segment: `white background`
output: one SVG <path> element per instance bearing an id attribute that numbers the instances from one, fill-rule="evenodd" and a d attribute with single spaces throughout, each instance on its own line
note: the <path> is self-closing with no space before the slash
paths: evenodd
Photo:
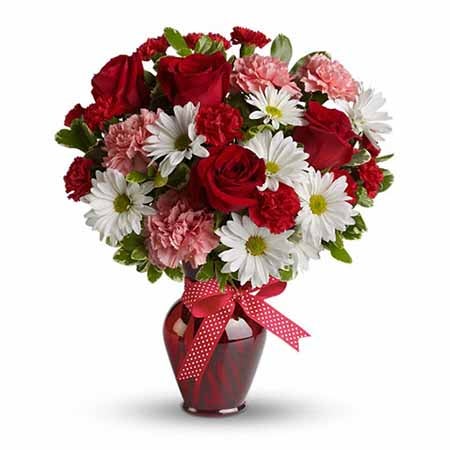
<path id="1" fill-rule="evenodd" d="M 200 2 L 190 1 L 26 2 L 17 0 L 1 4 L 0 128 L 1 209 L 0 392 L 0 448 L 7 449 L 124 449 L 241 447 L 268 448 L 287 446 L 308 449 L 449 449 L 449 297 L 448 288 L 449 108 L 448 18 L 443 2 L 345 1 L 232 1 Z M 302 351 L 298 354 L 270 335 L 249 398 L 246 413 L 217 421 L 189 416 L 180 410 L 180 398 L 162 343 L 161 328 L 165 314 L 182 290 L 181 285 L 165 280 L 152 287 L 140 273 L 112 262 L 112 252 L 84 224 L 85 205 L 66 201 L 62 177 L 77 152 L 57 146 L 52 138 L 73 103 L 89 104 L 90 78 L 110 58 L 120 53 L 129 53 L 149 36 L 156 36 L 168 24 L 187 31 L 214 31 L 226 34 L 235 24 L 260 29 L 272 37 L 279 32 L 289 35 L 294 45 L 295 59 L 313 50 L 327 49 L 359 79 L 385 93 L 395 129 L 384 146 L 386 153 L 395 152 L 397 157 L 386 165 L 397 175 L 393 189 L 377 198 L 376 207 L 363 213 L 370 230 L 361 241 L 348 244 L 355 263 L 349 266 L 333 261 L 326 255 L 272 303 L 311 332 L 312 337 L 301 341 Z"/>

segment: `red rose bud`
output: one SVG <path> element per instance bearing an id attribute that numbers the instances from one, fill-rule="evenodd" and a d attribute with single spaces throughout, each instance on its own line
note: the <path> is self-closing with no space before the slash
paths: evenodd
<path id="1" fill-rule="evenodd" d="M 300 200 L 294 189 L 281 183 L 277 191 L 272 191 L 268 189 L 264 191 L 258 191 L 257 198 L 257 204 L 249 208 L 249 216 L 255 224 L 261 227 L 267 227 L 273 233 L 282 233 L 295 225 L 295 219 L 300 209 Z"/>
<path id="2" fill-rule="evenodd" d="M 171 56 L 163 57 L 159 63 L 157 77 L 162 90 L 172 104 L 177 105 L 183 105 L 191 101 L 195 104 L 210 105 L 221 103 L 229 90 L 230 84 L 230 76 L 232 68 L 231 64 L 227 62 L 221 51 L 212 55 L 193 54 L 183 58 Z"/>
<path id="3" fill-rule="evenodd" d="M 81 197 L 89 193 L 91 186 L 91 172 L 93 161 L 87 158 L 81 157 L 76 157 L 70 166 L 66 175 L 64 176 L 65 188 L 69 198 L 75 201 L 79 201 Z"/>
<path id="4" fill-rule="evenodd" d="M 257 47 L 262 48 L 270 42 L 270 39 L 268 38 L 262 33 L 258 31 L 254 31 L 247 28 L 241 27 L 236 26 L 231 33 L 231 38 L 234 45 L 242 44 L 243 45 L 253 46 Z"/>
<path id="5" fill-rule="evenodd" d="M 382 171 L 378 166 L 374 158 L 373 157 L 370 161 L 358 167 L 358 173 L 360 178 L 363 182 L 363 185 L 367 191 L 368 196 L 373 199 L 378 194 L 384 175 Z"/>
<path id="6" fill-rule="evenodd" d="M 154 55 L 161 54 L 165 54 L 166 51 L 169 45 L 167 40 L 164 35 L 156 38 L 150 38 L 140 46 L 138 47 L 137 52 L 143 61 L 148 61 L 152 59 Z"/>
<path id="7" fill-rule="evenodd" d="M 116 115 L 133 112 L 147 105 L 149 98 L 149 92 L 144 80 L 144 72 L 141 58 L 136 52 L 132 56 L 120 55 L 110 60 L 92 79 L 92 94 L 96 102 L 101 98 L 103 102 L 107 98 L 111 105 L 110 109 Z"/>
<path id="8" fill-rule="evenodd" d="M 189 33 L 188 35 L 184 36 L 184 38 L 189 48 L 194 49 L 198 41 L 201 37 L 205 35 L 211 39 L 213 41 L 217 42 L 221 42 L 223 45 L 225 50 L 228 50 L 231 46 L 231 45 L 230 41 L 223 36 L 219 34 L 215 33 L 210 33 L 206 34 L 202 33 Z"/>
<path id="9" fill-rule="evenodd" d="M 222 149 L 218 148 L 210 148 L 210 156 L 199 160 L 192 168 L 188 189 L 191 197 L 196 205 L 206 205 L 225 213 L 238 210 L 257 205 L 258 186 L 262 185 L 265 180 L 265 163 L 251 151 L 238 145 L 230 145 Z"/>
<path id="10" fill-rule="evenodd" d="M 222 103 L 217 105 L 207 106 L 201 106 L 196 118 L 196 127 L 197 133 L 206 137 L 208 144 L 215 146 L 222 146 L 231 142 L 236 138 L 240 139 L 242 136 L 241 128 L 243 124 L 243 119 L 239 111 L 235 108 L 227 104 Z"/>
<path id="11" fill-rule="evenodd" d="M 84 113 L 84 109 L 80 104 L 76 104 L 67 114 L 65 117 L 64 124 L 65 126 L 70 127 L 73 120 L 80 118 L 83 114 Z"/>
<path id="12" fill-rule="evenodd" d="M 350 171 L 342 169 L 334 169 L 330 172 L 332 172 L 335 180 L 343 176 L 346 178 L 347 185 L 346 192 L 349 197 L 352 199 L 348 202 L 354 205 L 355 205 L 357 201 L 357 197 L 356 194 L 358 186 L 355 180 L 352 176 L 350 172 Z"/>
<path id="13" fill-rule="evenodd" d="M 354 138 L 359 138 L 353 131 L 351 123 L 347 116 L 341 111 L 326 108 L 317 102 L 310 101 L 304 118 L 308 121 L 308 125 L 295 128 L 293 136 L 296 141 L 303 144 L 305 152 L 309 154 L 308 161 L 310 165 L 319 170 L 343 166 L 350 161 L 354 152 L 353 146 L 349 141 Z"/>

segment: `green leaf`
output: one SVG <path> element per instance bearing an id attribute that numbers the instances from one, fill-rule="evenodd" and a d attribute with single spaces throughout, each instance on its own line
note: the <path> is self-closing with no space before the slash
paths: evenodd
<path id="1" fill-rule="evenodd" d="M 346 164 L 346 166 L 355 167 L 355 166 L 359 166 L 366 163 L 371 160 L 371 155 L 368 150 L 362 148 L 359 152 L 354 154 L 351 159 L 349 163 Z"/>
<path id="2" fill-rule="evenodd" d="M 207 262 L 203 265 L 200 268 L 196 275 L 196 279 L 199 281 L 207 281 L 213 278 L 215 274 L 214 263 L 214 261 L 210 258 L 208 258 Z"/>
<path id="3" fill-rule="evenodd" d="M 189 49 L 185 40 L 179 31 L 173 28 L 168 27 L 164 29 L 164 35 L 169 43 L 177 52 L 181 56 L 186 56 L 191 54 L 193 52 Z"/>
<path id="4" fill-rule="evenodd" d="M 86 152 L 89 148 L 93 146 L 97 141 L 96 137 L 89 129 L 82 119 L 73 120 L 70 128 L 62 129 L 56 133 L 55 138 L 56 142 L 67 147 L 72 148 L 76 148 Z"/>
<path id="5" fill-rule="evenodd" d="M 394 156 L 393 152 L 392 154 L 382 155 L 384 156 L 378 156 L 376 159 L 376 161 L 377 163 L 386 161 L 390 159 Z"/>
<path id="6" fill-rule="evenodd" d="M 148 280 L 152 283 L 156 282 L 162 275 L 162 271 L 157 267 L 151 264 L 149 264 L 147 270 L 147 276 Z"/>
<path id="7" fill-rule="evenodd" d="M 291 74 L 296 74 L 300 68 L 304 66 L 314 54 L 321 54 L 326 56 L 331 59 L 331 55 L 328 52 L 324 51 L 314 51 L 304 56 L 297 61 L 294 65 L 290 71 Z"/>
<path id="8" fill-rule="evenodd" d="M 167 276 L 171 279 L 175 281 L 182 281 L 184 278 L 184 273 L 182 269 L 178 267 L 179 268 L 166 268 L 164 271 Z"/>
<path id="9" fill-rule="evenodd" d="M 387 190 L 393 183 L 394 179 L 394 175 L 388 170 L 386 169 L 382 169 L 384 177 L 380 187 L 379 192 L 383 192 Z"/>
<path id="10" fill-rule="evenodd" d="M 133 259 L 135 261 L 146 261 L 148 257 L 147 253 L 144 247 L 136 247 L 131 253 L 131 259 Z"/>
<path id="11" fill-rule="evenodd" d="M 292 46 L 289 38 L 282 34 L 279 34 L 273 41 L 271 47 L 271 56 L 278 58 L 288 64 L 292 56 Z"/>
<path id="12" fill-rule="evenodd" d="M 279 270 L 280 278 L 280 280 L 286 282 L 291 281 L 294 277 L 294 273 L 293 266 L 289 266 Z"/>
<path id="13" fill-rule="evenodd" d="M 187 183 L 190 170 L 188 165 L 185 163 L 180 163 L 170 175 L 167 181 L 168 184 L 172 187 L 180 187 L 185 184 Z"/>
<path id="14" fill-rule="evenodd" d="M 373 199 L 372 199 L 368 196 L 367 191 L 363 186 L 359 186 L 357 190 L 358 204 L 364 207 L 369 207 L 373 206 Z"/>
<path id="15" fill-rule="evenodd" d="M 326 247 L 330 252 L 332 257 L 342 262 L 347 263 L 352 263 L 352 259 L 348 252 L 343 247 L 341 248 L 336 245 L 332 242 L 326 242 L 328 243 L 324 243 L 324 247 Z"/>
<path id="16" fill-rule="evenodd" d="M 114 261 L 115 261 L 121 264 L 127 265 L 131 265 L 135 263 L 135 261 L 133 261 L 129 252 L 123 248 L 119 248 L 121 249 L 117 250 L 113 257 Z"/>
<path id="17" fill-rule="evenodd" d="M 147 179 L 146 175 L 140 172 L 136 171 L 132 171 L 126 175 L 126 180 L 131 183 L 141 183 L 147 180 Z"/>
<path id="18" fill-rule="evenodd" d="M 136 233 L 130 233 L 122 239 L 121 244 L 121 245 L 124 249 L 130 253 L 136 248 L 139 247 L 143 247 L 144 245 L 144 240 L 143 236 L 135 234 Z"/>

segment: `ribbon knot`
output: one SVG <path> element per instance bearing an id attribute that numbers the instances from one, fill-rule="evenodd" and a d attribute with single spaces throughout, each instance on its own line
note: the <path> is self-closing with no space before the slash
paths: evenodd
<path id="1" fill-rule="evenodd" d="M 177 377 L 180 381 L 190 379 L 200 380 L 227 325 L 234 312 L 236 304 L 239 304 L 245 313 L 256 322 L 282 339 L 289 345 L 299 351 L 299 339 L 310 335 L 306 331 L 264 301 L 268 298 L 278 295 L 284 291 L 287 284 L 271 277 L 269 282 L 260 288 L 255 289 L 248 286 L 237 288 L 228 286 L 221 292 L 217 281 L 213 279 L 205 282 L 194 281 L 186 279 L 184 292 L 181 300 L 195 318 L 203 318 L 202 322 L 192 342 L 187 341 L 187 352 L 178 369 Z M 193 320 L 187 327 L 193 327 Z M 192 335 L 186 331 L 187 336 Z"/>

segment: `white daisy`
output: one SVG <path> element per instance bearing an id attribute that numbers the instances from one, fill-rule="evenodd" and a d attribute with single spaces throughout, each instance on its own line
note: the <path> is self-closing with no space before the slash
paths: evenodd
<path id="1" fill-rule="evenodd" d="M 246 102 L 256 107 L 259 110 L 252 112 L 249 116 L 250 119 L 264 119 L 265 124 L 271 124 L 275 130 L 279 129 L 280 125 L 302 125 L 308 123 L 302 117 L 303 113 L 298 107 L 300 102 L 293 98 L 291 93 L 284 89 L 278 90 L 271 86 L 267 86 L 264 92 L 260 91 L 254 93 L 250 93 Z"/>
<path id="2" fill-rule="evenodd" d="M 378 141 L 384 140 L 382 134 L 388 133 L 392 130 L 391 126 L 384 122 L 391 119 L 387 112 L 378 111 L 386 103 L 381 93 L 377 93 L 372 89 L 367 89 L 361 91 L 357 99 L 354 103 L 339 102 L 342 107 L 351 120 L 354 128 L 359 133 L 364 133 L 374 146 L 378 146 Z"/>
<path id="3" fill-rule="evenodd" d="M 281 131 L 277 132 L 273 137 L 269 130 L 265 130 L 255 136 L 243 145 L 248 148 L 265 161 L 266 167 L 266 178 L 265 183 L 258 189 L 262 190 L 269 189 L 277 192 L 280 182 L 292 187 L 299 183 L 309 164 L 305 161 L 309 155 L 303 151 L 291 137 L 285 138 Z"/>
<path id="4" fill-rule="evenodd" d="M 344 231 L 347 225 L 351 225 L 355 223 L 352 217 L 355 213 L 352 206 L 347 200 L 351 199 L 346 193 L 347 183 L 344 175 L 335 180 L 332 173 L 327 173 L 322 175 L 320 171 L 311 170 L 305 178 L 302 183 L 297 186 L 297 192 L 300 198 L 302 207 L 297 218 L 297 222 L 301 227 L 302 232 L 307 242 L 311 242 L 314 246 L 319 247 L 322 240 L 334 242 L 336 239 L 335 230 Z"/>
<path id="5" fill-rule="evenodd" d="M 259 287 L 267 283 L 270 275 L 279 278 L 279 270 L 289 265 L 291 261 L 289 255 L 292 249 L 292 244 L 287 240 L 293 231 L 288 231 L 278 234 L 271 234 L 267 228 L 259 227 L 252 222 L 248 216 L 241 216 L 236 213 L 232 213 L 232 219 L 215 232 L 220 236 L 221 243 L 230 248 L 218 255 L 226 263 L 222 269 L 223 274 L 238 271 L 238 279 L 242 285 L 250 281 L 253 287 Z"/>
<path id="6" fill-rule="evenodd" d="M 170 116 L 162 111 L 157 120 L 153 124 L 146 126 L 152 135 L 145 141 L 149 144 L 143 147 L 153 159 L 152 162 L 160 158 L 164 158 L 159 166 L 159 170 L 162 177 L 166 177 L 185 159 L 191 159 L 193 155 L 200 157 L 205 157 L 209 156 L 209 152 L 203 145 L 206 140 L 205 136 L 197 135 L 195 127 L 195 118 L 198 110 L 199 109 L 190 102 L 183 106 L 178 105 L 174 107 L 174 116 Z"/>
<path id="7" fill-rule="evenodd" d="M 82 200 L 90 205 L 92 209 L 85 214 L 87 225 L 100 232 L 101 239 L 106 236 L 110 239 L 113 245 L 122 240 L 124 236 L 128 235 L 133 231 L 138 235 L 141 231 L 141 223 L 142 217 L 153 213 L 154 209 L 146 205 L 152 201 L 152 197 L 147 195 L 153 188 L 153 183 L 149 182 L 141 184 L 135 183 L 127 183 L 124 177 L 119 171 L 112 169 L 108 169 L 104 172 L 96 171 L 96 178 L 92 180 L 92 187 L 90 193 L 83 197 Z"/>
<path id="8" fill-rule="evenodd" d="M 299 227 L 289 239 L 294 245 L 291 255 L 293 263 L 293 267 L 296 274 L 299 271 L 303 272 L 309 269 L 309 259 L 319 259 L 319 254 L 323 249 L 322 245 L 317 246 L 312 242 L 307 241 L 303 235 Z"/>

